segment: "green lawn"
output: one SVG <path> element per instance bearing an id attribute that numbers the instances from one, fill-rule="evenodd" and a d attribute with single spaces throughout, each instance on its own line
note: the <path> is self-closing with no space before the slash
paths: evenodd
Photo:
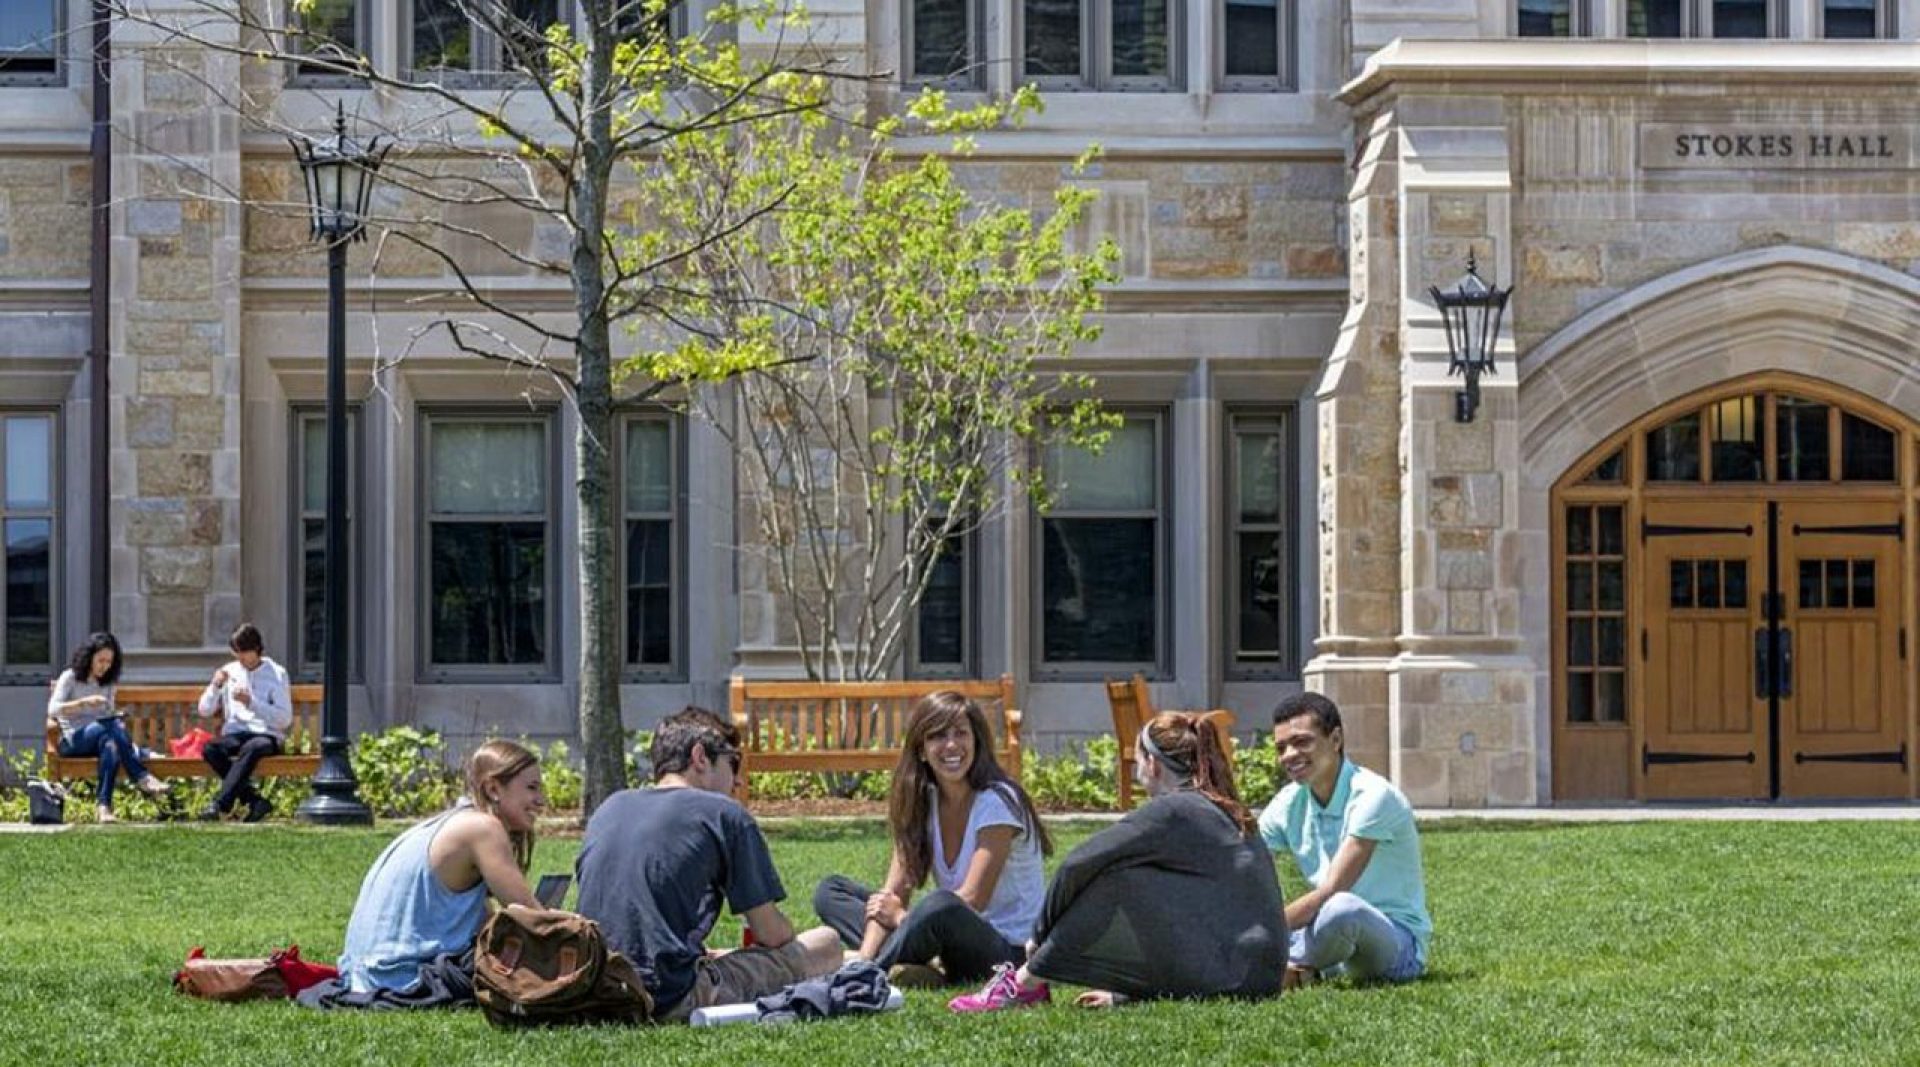
<path id="1" fill-rule="evenodd" d="M 171 995 L 166 979 L 191 944 L 205 944 L 212 955 L 253 955 L 290 940 L 321 960 L 335 954 L 362 873 L 394 828 L 371 832 L 194 828 L 81 830 L 58 835 L 0 835 L 0 878 L 13 908 L 0 930 L 0 1062 L 27 1064 L 611 1063 L 836 1064 L 1218 1063 L 1751 1062 L 1914 1062 L 1920 1059 L 1915 870 L 1920 866 L 1920 824 L 1681 824 L 1585 826 L 1434 826 L 1425 833 L 1426 861 L 1437 932 L 1433 973 L 1410 988 L 1355 988 L 1329 984 L 1267 1003 L 1154 1004 L 1097 1016 L 1064 1006 L 991 1017 L 949 1017 L 941 994 L 913 993 L 899 1015 L 766 1031 L 751 1027 L 494 1033 L 475 1012 L 399 1016 L 308 1013 L 291 1005 L 209 1005 Z M 776 827 L 769 834 L 800 918 L 818 877 L 835 870 L 878 879 L 886 854 L 877 824 Z M 545 840 L 536 855 L 536 871 L 569 870 L 577 841 Z M 1079 826 L 1059 833 L 1064 847 L 1090 832 Z"/>

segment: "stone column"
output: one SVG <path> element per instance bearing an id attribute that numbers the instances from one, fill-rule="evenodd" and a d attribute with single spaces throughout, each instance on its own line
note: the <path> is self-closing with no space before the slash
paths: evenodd
<path id="1" fill-rule="evenodd" d="M 200 675 L 242 615 L 240 572 L 239 210 L 231 198 L 240 185 L 238 116 L 221 100 L 239 87 L 238 61 L 204 48 L 164 45 L 159 32 L 128 21 L 117 28 L 114 79 L 116 209 L 111 254 L 114 292 L 111 334 L 113 625 L 142 677 Z M 198 35 L 223 33 L 220 21 L 192 16 L 198 5 L 154 3 L 159 15 L 193 18 Z"/>
<path id="2" fill-rule="evenodd" d="M 1463 382 L 1446 374 L 1450 350 L 1428 287 L 1451 287 L 1474 257 L 1490 285 L 1511 281 L 1510 176 L 1504 101 L 1437 97 L 1400 101 L 1403 290 L 1400 295 L 1403 354 L 1400 375 L 1404 441 L 1401 472 L 1401 630 L 1391 675 L 1389 725 L 1392 775 L 1417 806 L 1532 805 L 1536 800 L 1532 662 L 1523 654 L 1520 630 L 1517 384 L 1509 321 L 1502 335 L 1495 374 L 1481 379 L 1482 404 L 1473 423 L 1455 422 L 1455 394 Z"/>

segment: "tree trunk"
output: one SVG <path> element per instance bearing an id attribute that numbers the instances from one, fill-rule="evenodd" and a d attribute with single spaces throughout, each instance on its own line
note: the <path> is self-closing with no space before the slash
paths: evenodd
<path id="1" fill-rule="evenodd" d="M 585 769 L 583 816 L 588 816 L 609 796 L 626 786 L 624 755 L 625 739 L 619 688 L 622 658 L 617 636 L 618 589 L 611 458 L 614 441 L 612 366 L 609 326 L 605 305 L 605 223 L 613 162 L 613 138 L 609 111 L 612 43 L 602 30 L 607 24 L 603 1 L 588 4 L 583 94 L 587 113 L 580 171 L 571 193 L 574 226 L 571 266 L 579 328 L 576 352 L 579 426 L 576 439 L 580 629 L 580 737 Z"/>

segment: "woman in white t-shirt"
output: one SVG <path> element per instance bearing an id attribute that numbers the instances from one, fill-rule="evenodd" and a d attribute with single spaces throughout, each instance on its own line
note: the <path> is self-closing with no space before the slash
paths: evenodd
<path id="1" fill-rule="evenodd" d="M 1045 898 L 1044 858 L 1053 845 L 1026 793 L 995 763 L 987 719 L 977 703 L 954 691 L 941 691 L 919 700 L 909 718 L 890 792 L 889 821 L 894 846 L 886 882 L 878 893 L 843 876 L 829 876 L 816 890 L 814 904 L 822 920 L 840 934 L 844 944 L 889 970 L 903 984 L 972 983 L 987 977 L 998 964 L 1020 961 Z M 915 904 L 911 897 L 930 877 L 936 888 Z M 938 973 L 928 969 L 938 959 Z"/>

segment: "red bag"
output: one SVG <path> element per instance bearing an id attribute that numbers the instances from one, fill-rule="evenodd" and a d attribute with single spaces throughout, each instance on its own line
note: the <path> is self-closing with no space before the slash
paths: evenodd
<path id="1" fill-rule="evenodd" d="M 195 727 L 182 737 L 171 739 L 167 743 L 171 756 L 184 759 L 202 759 L 205 746 L 214 739 L 213 735 L 200 727 Z"/>
<path id="2" fill-rule="evenodd" d="M 337 979 L 339 975 L 338 969 L 331 965 L 316 963 L 301 959 L 297 945 L 291 945 L 286 949 L 273 955 L 271 961 L 288 987 L 290 997 L 297 995 L 302 991 L 321 982 Z"/>
<path id="3" fill-rule="evenodd" d="M 262 959 L 208 959 L 200 945 L 191 949 L 181 970 L 173 975 L 173 985 L 179 992 L 203 999 L 232 1002 L 260 999 L 289 999 L 310 986 L 339 977 L 336 967 L 302 960 L 296 944 Z"/>

